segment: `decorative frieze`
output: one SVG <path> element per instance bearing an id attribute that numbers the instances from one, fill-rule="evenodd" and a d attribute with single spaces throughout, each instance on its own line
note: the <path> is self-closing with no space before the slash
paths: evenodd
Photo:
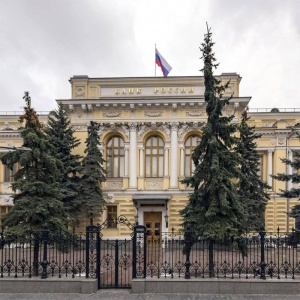
<path id="1" fill-rule="evenodd" d="M 72 128 L 76 131 L 87 131 L 87 125 L 73 125 Z"/>
<path id="2" fill-rule="evenodd" d="M 145 182 L 145 189 L 148 190 L 162 190 L 163 188 L 163 180 L 159 178 L 160 179 L 156 179 L 152 178 L 154 179 L 146 179 Z"/>
<path id="3" fill-rule="evenodd" d="M 107 188 L 110 189 L 121 190 L 123 185 L 123 182 L 121 181 L 107 181 Z"/>
<path id="4" fill-rule="evenodd" d="M 193 110 L 195 111 L 186 111 L 186 116 L 189 117 L 199 117 L 204 114 L 202 113 L 204 112 L 197 110 Z"/>
<path id="5" fill-rule="evenodd" d="M 103 117 L 109 118 L 113 118 L 120 117 L 122 116 L 122 112 L 103 112 Z"/>
<path id="6" fill-rule="evenodd" d="M 161 117 L 163 116 L 163 112 L 161 111 L 146 111 L 148 112 L 144 112 L 144 115 L 147 117 Z"/>

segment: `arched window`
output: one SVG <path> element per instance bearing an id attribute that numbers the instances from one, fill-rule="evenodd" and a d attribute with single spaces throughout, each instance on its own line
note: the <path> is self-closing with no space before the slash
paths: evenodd
<path id="1" fill-rule="evenodd" d="M 162 139 L 158 136 L 151 136 L 151 137 L 147 139 L 145 147 L 145 163 L 146 169 L 145 167 L 146 172 L 145 176 L 148 177 L 163 177 L 164 161 L 164 143 Z"/>
<path id="2" fill-rule="evenodd" d="M 188 177 L 192 176 L 193 172 L 195 168 L 194 164 L 191 158 L 194 149 L 199 143 L 200 137 L 195 135 L 192 135 L 187 138 L 185 142 L 185 176 Z"/>
<path id="3" fill-rule="evenodd" d="M 107 146 L 107 155 L 106 159 L 107 163 L 107 177 L 123 177 L 124 175 L 125 154 L 124 143 L 123 139 L 117 136 L 114 136 L 108 141 Z"/>

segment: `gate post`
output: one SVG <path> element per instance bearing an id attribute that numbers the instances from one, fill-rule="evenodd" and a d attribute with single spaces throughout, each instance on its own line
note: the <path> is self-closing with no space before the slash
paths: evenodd
<path id="1" fill-rule="evenodd" d="M 133 249 L 133 261 L 132 274 L 132 278 L 146 278 L 146 227 L 141 225 L 138 225 L 134 227 Z"/>
<path id="2" fill-rule="evenodd" d="M 87 226 L 86 229 L 86 278 L 97 278 L 98 284 L 98 289 L 100 285 L 100 253 L 100 230 L 98 226 Z"/>
<path id="3" fill-rule="evenodd" d="M 45 224 L 43 225 L 43 229 L 41 233 L 41 238 L 43 245 L 43 261 L 41 262 L 42 270 L 41 278 L 44 279 L 45 279 L 48 277 L 47 274 L 47 267 L 48 263 L 47 258 L 47 246 L 49 235 L 49 231 L 48 226 L 49 225 Z"/>
<path id="4" fill-rule="evenodd" d="M 261 238 L 260 240 L 261 244 L 261 263 L 260 261 L 261 272 L 260 279 L 266 279 L 265 270 L 266 266 L 265 257 L 265 239 L 266 231 L 262 228 L 259 233 L 259 234 Z"/>

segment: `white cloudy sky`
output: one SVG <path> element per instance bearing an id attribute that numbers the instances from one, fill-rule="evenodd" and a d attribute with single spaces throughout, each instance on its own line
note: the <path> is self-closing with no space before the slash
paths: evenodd
<path id="1" fill-rule="evenodd" d="M 201 55 L 199 48 L 206 30 L 206 21 L 212 29 L 216 58 L 221 63 L 215 74 L 226 72 L 237 72 L 242 78 L 239 96 L 252 96 L 250 108 L 265 108 L 277 107 L 300 108 L 299 76 L 300 62 L 300 0 L 126 0 L 0 0 L 0 111 L 20 111 L 23 104 L 23 92 L 29 90 L 33 105 L 39 111 L 47 111 L 56 107 L 55 99 L 70 98 L 70 86 L 68 79 L 74 75 L 87 75 L 91 77 L 123 77 L 154 76 L 154 44 L 173 68 L 169 76 L 202 75 L 199 71 L 202 67 Z M 157 75 L 161 76 L 161 72 L 157 68 Z"/>

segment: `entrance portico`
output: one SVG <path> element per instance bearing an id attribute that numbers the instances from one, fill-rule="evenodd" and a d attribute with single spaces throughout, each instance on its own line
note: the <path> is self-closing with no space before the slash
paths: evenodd
<path id="1" fill-rule="evenodd" d="M 154 234 L 161 234 L 161 232 L 168 232 L 168 204 L 172 197 L 171 195 L 161 194 L 134 194 L 132 199 L 137 210 L 137 221 L 140 225 L 144 225 L 148 231 L 150 231 Z"/>

